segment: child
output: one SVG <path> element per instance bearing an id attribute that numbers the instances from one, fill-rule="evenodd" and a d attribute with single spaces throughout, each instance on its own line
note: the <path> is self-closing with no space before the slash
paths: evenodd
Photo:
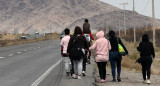
<path id="1" fill-rule="evenodd" d="M 63 57 L 67 57 L 67 58 L 64 59 L 65 65 L 66 75 L 69 76 L 70 69 L 70 65 L 69 65 L 71 62 L 72 69 L 71 67 L 72 71 L 71 69 L 72 73 L 72 77 L 74 77 L 73 65 L 73 61 L 68 58 L 68 57 L 67 50 L 68 45 L 70 38 L 70 31 L 67 27 L 64 31 L 65 32 L 65 36 L 61 39 L 61 44 L 60 42 L 61 48 L 62 53 L 61 51 L 62 58 Z"/>

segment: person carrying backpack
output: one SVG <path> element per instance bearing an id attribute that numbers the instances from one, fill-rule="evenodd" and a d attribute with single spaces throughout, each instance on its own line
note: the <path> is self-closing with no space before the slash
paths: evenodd
<path id="1" fill-rule="evenodd" d="M 106 82 L 107 78 L 106 77 L 106 67 L 107 61 L 109 58 L 108 59 L 109 55 L 109 50 L 111 50 L 111 46 L 109 40 L 107 40 L 104 36 L 104 32 L 102 31 L 98 31 L 96 35 L 97 39 L 94 43 L 89 49 L 90 50 L 96 49 L 96 53 L 94 54 L 96 54 L 96 58 L 95 59 L 98 66 L 100 78 L 101 80 L 100 79 L 99 83 L 103 83 Z"/>
<path id="2" fill-rule="evenodd" d="M 74 64 L 74 71 L 76 75 L 74 78 L 77 79 L 82 79 L 81 76 L 82 72 L 82 68 L 83 58 L 85 58 L 85 51 L 88 51 L 88 46 L 87 42 L 85 38 L 82 34 L 82 31 L 80 27 L 78 26 L 76 26 L 74 32 L 73 36 L 71 37 L 68 45 L 67 52 L 68 53 L 70 58 L 73 60 Z"/>
<path id="3" fill-rule="evenodd" d="M 141 41 L 138 48 L 137 46 L 137 50 L 140 52 L 140 56 L 142 68 L 142 73 L 145 85 L 146 84 L 150 84 L 152 82 L 150 80 L 151 70 L 152 58 L 153 60 L 155 58 L 155 54 L 154 49 L 152 42 L 149 41 L 149 38 L 147 34 L 144 34 L 142 38 L 142 43 Z M 146 76 L 147 74 L 147 78 L 146 80 Z"/>

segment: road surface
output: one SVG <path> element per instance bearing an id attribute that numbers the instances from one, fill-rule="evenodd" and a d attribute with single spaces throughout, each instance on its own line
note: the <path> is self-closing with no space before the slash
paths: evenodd
<path id="1" fill-rule="evenodd" d="M 94 82 L 93 75 L 93 69 L 92 65 L 88 65 L 87 68 L 87 76 L 82 78 L 84 79 L 82 80 L 77 80 L 73 79 L 70 77 L 66 77 L 64 69 L 63 59 L 60 55 L 60 44 L 59 46 L 60 41 L 58 40 L 48 40 L 50 41 L 45 41 L 32 43 L 16 45 L 13 46 L 3 47 L 0 48 L 0 86 L 93 86 Z"/>

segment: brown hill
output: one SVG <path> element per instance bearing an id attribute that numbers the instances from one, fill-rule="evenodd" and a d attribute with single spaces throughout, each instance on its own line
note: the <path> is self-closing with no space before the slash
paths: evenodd
<path id="1" fill-rule="evenodd" d="M 1 13 L 0 20 L 0 32 L 13 32 L 14 28 L 18 28 L 19 32 L 24 33 L 29 33 L 33 32 L 38 31 L 42 33 L 47 32 L 59 32 L 63 30 L 64 28 L 68 27 L 72 29 L 77 25 L 78 25 L 82 26 L 84 19 L 84 18 L 88 18 L 90 21 L 92 30 L 101 28 L 99 27 L 110 26 L 114 28 L 117 27 L 119 23 L 117 19 L 120 19 L 120 23 L 122 30 L 123 24 L 123 11 L 115 7 L 97 0 L 1 0 L 0 3 L 0 15 Z M 138 27 L 146 25 L 149 25 L 151 18 L 147 17 L 137 14 L 136 19 L 137 22 L 136 25 Z M 129 28 L 133 26 L 132 23 L 132 12 L 130 11 L 126 11 L 126 15 L 127 27 Z M 115 18 L 115 14 L 120 16 Z"/>

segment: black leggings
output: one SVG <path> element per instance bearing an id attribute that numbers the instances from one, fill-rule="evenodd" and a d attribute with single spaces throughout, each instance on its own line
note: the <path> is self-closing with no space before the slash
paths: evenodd
<path id="1" fill-rule="evenodd" d="M 72 59 L 70 59 L 71 61 L 71 71 L 70 69 L 71 74 L 74 74 L 74 64 Z"/>
<path id="2" fill-rule="evenodd" d="M 99 71 L 99 74 L 101 79 L 105 80 L 106 76 L 106 66 L 107 62 L 97 62 L 98 67 Z"/>
<path id="3" fill-rule="evenodd" d="M 151 71 L 152 57 L 150 56 L 146 56 L 145 58 L 144 56 L 142 63 L 141 62 L 142 67 L 142 71 L 143 79 L 146 80 L 146 71 L 147 73 L 147 79 L 150 79 Z"/>
<path id="4" fill-rule="evenodd" d="M 86 71 L 86 67 L 87 57 L 86 55 L 83 59 L 83 66 L 82 71 Z"/>

